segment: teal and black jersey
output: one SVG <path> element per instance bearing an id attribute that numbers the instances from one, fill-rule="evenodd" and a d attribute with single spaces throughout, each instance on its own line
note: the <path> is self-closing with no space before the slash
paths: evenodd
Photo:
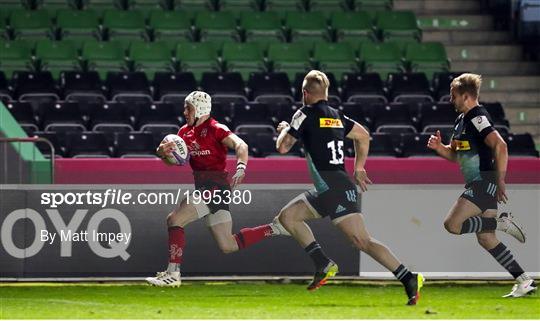
<path id="1" fill-rule="evenodd" d="M 491 148 L 485 144 L 485 137 L 495 130 L 490 116 L 483 106 L 476 106 L 465 114 L 459 115 L 456 120 L 452 138 L 456 148 L 458 162 L 467 184 L 477 181 L 486 180 L 493 180 L 494 162 Z"/>
<path id="2" fill-rule="evenodd" d="M 331 188 L 341 188 L 342 185 L 348 185 L 352 184 L 346 172 L 344 164 L 344 141 L 354 125 L 354 121 L 345 116 L 342 112 L 329 106 L 327 101 L 320 101 L 312 105 L 304 106 L 295 113 L 290 124 L 289 134 L 302 141 L 306 150 L 306 156 L 310 173 L 314 182 L 317 192 L 322 193 Z"/>

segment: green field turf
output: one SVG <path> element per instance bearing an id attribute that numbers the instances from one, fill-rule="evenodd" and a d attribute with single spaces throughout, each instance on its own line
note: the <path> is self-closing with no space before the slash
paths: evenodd
<path id="1" fill-rule="evenodd" d="M 209 319 L 322 319 L 400 318 L 487 319 L 540 319 L 540 298 L 538 294 L 518 299 L 504 299 L 500 297 L 511 289 L 511 283 L 497 284 L 478 283 L 468 284 L 442 283 L 427 284 L 420 302 L 416 307 L 405 306 L 406 299 L 402 287 L 394 283 L 336 283 L 330 284 L 313 293 L 306 291 L 304 284 L 228 283 L 187 282 L 179 288 L 155 288 L 138 283 L 132 284 L 57 284 L 0 284 L 1 318 L 10 319 L 68 319 L 72 318 L 109 319 L 146 319 L 159 318 L 192 319 L 196 318 Z"/>

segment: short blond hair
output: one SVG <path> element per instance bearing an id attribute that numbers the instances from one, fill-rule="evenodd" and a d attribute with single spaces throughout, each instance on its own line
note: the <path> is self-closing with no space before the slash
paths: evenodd
<path id="1" fill-rule="evenodd" d="M 328 89 L 330 85 L 328 78 L 325 73 L 318 70 L 311 70 L 304 78 L 303 90 L 305 90 L 310 93 L 315 94 L 323 94 L 328 95 Z"/>
<path id="2" fill-rule="evenodd" d="M 482 79 L 481 75 L 469 73 L 459 75 L 461 76 L 454 78 L 451 84 L 451 88 L 453 88 L 458 94 L 462 95 L 466 93 L 470 95 L 475 98 L 478 98 L 480 93 L 480 88 L 482 83 Z"/>

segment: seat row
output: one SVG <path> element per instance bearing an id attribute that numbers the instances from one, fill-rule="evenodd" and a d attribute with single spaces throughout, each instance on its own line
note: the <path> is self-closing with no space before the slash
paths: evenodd
<path id="1" fill-rule="evenodd" d="M 155 158 L 156 147 L 164 136 L 147 133 L 111 133 L 89 132 L 51 133 L 35 132 L 36 136 L 48 139 L 53 145 L 56 157 L 71 157 L 80 158 L 84 157 L 99 158 L 119 157 L 124 158 Z M 393 135 L 385 133 L 373 133 L 370 138 L 370 156 L 409 157 L 436 157 L 435 153 L 426 147 L 430 134 L 407 134 Z M 276 135 L 271 133 L 259 133 L 255 135 L 237 134 L 249 145 L 249 154 L 253 157 L 273 157 L 280 156 L 275 149 Z M 509 155 L 514 156 L 525 156 L 538 157 L 533 140 L 530 134 L 502 134 L 508 145 Z M 305 157 L 305 150 L 297 143 L 286 156 L 292 156 Z M 355 157 L 354 147 L 351 140 L 347 140 L 344 149 L 346 157 Z M 39 142 L 36 146 L 46 155 L 50 155 L 50 147 L 44 143 Z"/>
<path id="2" fill-rule="evenodd" d="M 153 80 L 149 81 L 144 72 L 109 72 L 103 82 L 97 72 L 81 72 L 71 71 L 61 72 L 60 79 L 57 83 L 49 72 L 16 72 L 10 81 L 0 70 L 0 98 L 4 101 L 57 101 L 61 100 L 82 102 L 89 101 L 105 102 L 110 101 L 151 102 L 155 101 L 168 102 L 182 105 L 185 97 L 193 90 L 203 90 L 212 95 L 215 102 L 246 102 L 250 101 L 272 103 L 276 103 L 301 101 L 301 87 L 306 72 L 297 73 L 292 83 L 285 73 L 252 73 L 246 83 L 238 73 L 204 72 L 201 81 L 197 82 L 193 74 L 188 72 L 172 73 L 157 72 Z M 373 103 L 404 102 L 416 103 L 420 102 L 449 101 L 448 89 L 453 78 L 461 73 L 439 73 L 430 82 L 424 73 L 391 73 L 386 82 L 376 73 L 345 73 L 341 79 L 337 80 L 332 73 L 326 73 L 330 81 L 329 98 L 331 105 L 337 105 L 343 102 L 349 102 L 367 104 Z"/>

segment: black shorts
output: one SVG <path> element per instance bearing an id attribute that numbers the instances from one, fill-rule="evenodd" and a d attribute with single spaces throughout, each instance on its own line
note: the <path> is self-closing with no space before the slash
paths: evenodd
<path id="1" fill-rule="evenodd" d="M 358 194 L 356 186 L 352 185 L 347 188 L 335 189 L 331 188 L 323 193 L 319 193 L 314 189 L 304 192 L 304 195 L 309 203 L 318 214 L 323 217 L 329 216 L 333 220 L 352 213 L 360 213 L 360 207 L 358 203 Z"/>
<path id="2" fill-rule="evenodd" d="M 497 210 L 498 206 L 496 197 L 497 185 L 493 181 L 485 180 L 480 180 L 478 181 L 474 181 L 465 185 L 466 190 L 462 193 L 460 197 L 467 199 L 480 208 L 482 212 L 484 212 L 489 209 Z"/>
<path id="3" fill-rule="evenodd" d="M 216 191 L 223 195 L 223 191 L 227 190 L 231 191 L 230 185 L 227 181 L 219 180 L 220 181 L 214 180 L 208 180 L 204 181 L 195 183 L 195 188 L 203 193 L 206 190 L 212 191 Z M 220 210 L 230 211 L 230 204 L 222 198 L 219 202 L 217 198 L 215 199 L 211 199 L 207 204 L 211 214 L 215 213 Z"/>

